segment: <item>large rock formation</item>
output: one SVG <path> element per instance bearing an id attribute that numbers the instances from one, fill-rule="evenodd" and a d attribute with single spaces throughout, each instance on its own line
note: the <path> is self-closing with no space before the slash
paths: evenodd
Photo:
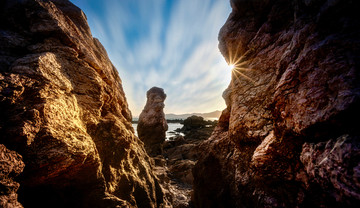
<path id="1" fill-rule="evenodd" d="M 163 88 L 153 87 L 147 91 L 147 101 L 145 106 L 139 117 L 137 129 L 138 135 L 140 139 L 144 142 L 145 148 L 150 156 L 154 156 L 163 154 L 163 143 L 165 140 L 168 127 L 163 110 L 164 106 L 164 102 L 166 98 L 166 93 L 165 95 Z"/>
<path id="2" fill-rule="evenodd" d="M 18 180 L 20 184 L 19 201 L 26 207 L 120 207 L 124 206 L 159 207 L 165 204 L 162 190 L 152 171 L 149 160 L 142 143 L 135 135 L 131 123 L 131 116 L 117 71 L 109 60 L 105 50 L 98 40 L 93 38 L 83 12 L 67 0 L 30 0 L 16 1 L 9 0 L 0 2 L 0 142 L 10 149 L 21 155 L 25 164 L 25 169 Z M 14 168 L 4 173 L 6 177 L 10 174 L 8 181 L 13 184 L 7 193 L 12 194 L 18 187 L 10 178 L 19 173 L 21 168 L 20 157 L 15 156 Z M 14 153 L 3 150 L 8 154 Z"/>
<path id="3" fill-rule="evenodd" d="M 197 207 L 357 207 L 360 203 L 360 185 L 359 130 L 357 121 L 360 115 L 359 107 L 360 89 L 359 73 L 360 61 L 360 21 L 359 5 L 356 1 L 334 0 L 299 0 L 295 1 L 279 0 L 257 0 L 251 1 L 231 0 L 232 12 L 219 34 L 219 48 L 229 64 L 235 64 L 230 85 L 223 95 L 227 105 L 213 134 L 202 146 L 205 149 L 194 169 L 194 197 Z"/>

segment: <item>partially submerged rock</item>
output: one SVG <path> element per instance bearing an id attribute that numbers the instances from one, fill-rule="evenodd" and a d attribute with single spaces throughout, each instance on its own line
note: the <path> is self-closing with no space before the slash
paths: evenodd
<path id="1" fill-rule="evenodd" d="M 166 93 L 165 95 L 163 88 L 153 87 L 147 91 L 147 101 L 145 106 L 139 117 L 137 128 L 138 135 L 140 139 L 144 142 L 145 148 L 150 156 L 154 156 L 163 154 L 163 143 L 166 138 L 166 132 L 168 127 L 163 110 L 164 106 L 164 102 L 166 98 Z"/>
<path id="2" fill-rule="evenodd" d="M 201 142 L 202 142 L 210 136 L 215 126 L 208 125 L 210 126 L 205 125 L 200 128 L 197 124 L 196 127 L 188 129 L 187 131 L 183 131 L 186 136 L 179 136 L 173 137 L 168 140 L 164 142 L 164 152 L 163 156 L 166 160 L 166 166 L 164 166 L 169 179 L 169 183 L 162 186 L 169 187 L 169 193 L 172 197 L 173 201 L 173 206 L 178 208 L 193 207 L 192 196 L 193 175 L 192 170 L 199 156 L 203 150 L 200 147 Z M 203 124 L 209 122 L 206 122 L 201 119 Z"/>
<path id="3" fill-rule="evenodd" d="M 217 121 L 209 121 L 204 120 L 204 118 L 200 116 L 199 116 L 194 115 L 187 118 L 183 121 L 183 126 L 181 130 L 183 132 L 192 131 L 192 130 L 196 131 L 199 129 L 201 129 L 207 127 L 212 127 L 216 125 L 217 123 Z"/>
<path id="4" fill-rule="evenodd" d="M 185 119 L 183 123 L 183 128 L 181 128 L 185 131 L 195 129 L 199 129 L 205 127 L 207 124 L 203 117 L 194 115 Z"/>

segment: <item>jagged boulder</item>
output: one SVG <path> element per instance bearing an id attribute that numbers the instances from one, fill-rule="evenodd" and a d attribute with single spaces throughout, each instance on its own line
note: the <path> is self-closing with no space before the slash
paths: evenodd
<path id="1" fill-rule="evenodd" d="M 197 207 L 356 207 L 360 205 L 359 167 L 359 153 L 357 144 L 360 132 L 356 121 L 359 117 L 360 78 L 360 43 L 359 39 L 360 25 L 359 3 L 355 1 L 335 1 L 327 0 L 315 1 L 257 0 L 251 1 L 231 0 L 232 12 L 219 34 L 219 47 L 226 60 L 231 64 L 235 64 L 230 85 L 223 95 L 227 105 L 211 138 L 202 144 L 203 152 L 194 168 L 194 197 Z"/>
<path id="2" fill-rule="evenodd" d="M 314 196 L 320 200 L 314 202 L 319 206 L 332 203 L 347 203 L 351 205 L 359 204 L 360 192 L 360 183 L 359 179 L 360 167 L 359 159 L 360 153 L 360 140 L 358 136 L 351 136 L 347 134 L 327 141 L 316 143 L 304 143 L 300 157 L 300 159 L 304 166 L 304 172 L 307 174 L 301 174 L 299 178 L 303 181 L 303 183 L 310 187 L 317 186 L 323 187 L 326 194 L 331 194 L 334 198 L 335 201 L 326 201 L 320 196 L 324 193 L 313 192 Z"/>
<path id="3" fill-rule="evenodd" d="M 166 138 L 166 132 L 168 127 L 163 110 L 165 106 L 164 103 L 166 96 L 163 89 L 157 87 L 153 87 L 147 91 L 147 101 L 145 106 L 139 117 L 137 129 L 138 135 L 140 139 L 144 142 L 145 148 L 150 156 L 163 155 L 163 143 Z"/>
<path id="4" fill-rule="evenodd" d="M 85 15 L 82 11 L 67 0 L 31 0 L 17 1 L 8 0 L 0 2 L 0 84 L 0 140 L 3 145 L 21 155 L 26 167 L 20 177 L 19 201 L 26 207 L 159 207 L 166 204 L 159 182 L 152 172 L 150 161 L 141 141 L 135 136 L 131 123 L 132 117 L 122 87 L 122 83 L 117 71 L 110 61 L 105 50 L 98 40 L 92 37 Z"/>
<path id="5" fill-rule="evenodd" d="M 185 119 L 183 123 L 183 127 L 182 130 L 185 131 L 189 130 L 202 128 L 206 126 L 207 124 L 203 117 L 194 115 Z"/>
<path id="6" fill-rule="evenodd" d="M 19 183 L 15 181 L 17 176 L 22 172 L 24 168 L 24 164 L 20 155 L 13 151 L 8 150 L 4 145 L 0 144 L 0 207 L 23 207 L 18 201 L 18 196 L 17 191 L 19 187 Z"/>

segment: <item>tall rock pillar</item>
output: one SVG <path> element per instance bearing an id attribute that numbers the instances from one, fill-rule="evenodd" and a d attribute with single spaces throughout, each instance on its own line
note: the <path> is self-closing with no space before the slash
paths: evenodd
<path id="1" fill-rule="evenodd" d="M 163 143 L 165 140 L 168 127 L 163 110 L 164 106 L 164 101 L 166 98 L 163 88 L 153 87 L 147 91 L 147 101 L 145 106 L 139 118 L 139 122 L 137 128 L 139 138 L 144 142 L 146 150 L 150 156 L 154 156 L 162 154 L 163 150 Z"/>

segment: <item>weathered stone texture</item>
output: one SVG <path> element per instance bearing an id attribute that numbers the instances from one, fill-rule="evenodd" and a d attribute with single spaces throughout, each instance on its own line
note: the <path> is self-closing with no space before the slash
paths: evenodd
<path id="1" fill-rule="evenodd" d="M 219 34 L 219 47 L 226 60 L 231 64 L 235 64 L 230 85 L 223 95 L 228 107 L 223 113 L 219 126 L 210 139 L 203 144 L 205 150 L 194 169 L 195 183 L 194 187 L 196 204 L 200 207 L 292 207 L 296 206 L 355 207 L 360 204 L 359 191 L 359 166 L 358 147 L 359 129 L 356 121 L 360 115 L 359 109 L 360 87 L 359 75 L 360 39 L 359 4 L 355 1 L 335 1 L 327 0 L 313 1 L 257 0 L 251 1 L 231 0 L 233 10 Z"/>
<path id="2" fill-rule="evenodd" d="M 140 139 L 144 142 L 145 148 L 150 156 L 163 155 L 163 143 L 165 140 L 168 127 L 163 110 L 165 106 L 164 102 L 166 98 L 166 93 L 165 95 L 163 88 L 153 87 L 147 91 L 147 101 L 145 106 L 139 117 L 137 128 L 138 135 Z"/>
<path id="3" fill-rule="evenodd" d="M 92 36 L 84 13 L 67 0 L 56 0 L 50 1 L 38 0 L 12 1 L 8 0 L 0 3 L 0 85 L 0 141 L 8 148 L 14 150 L 21 155 L 26 166 L 20 180 L 19 201 L 26 207 L 112 207 L 121 206 L 158 207 L 164 204 L 163 193 L 156 178 L 152 172 L 148 157 L 140 140 L 134 136 L 134 131 L 131 125 L 131 116 L 117 71 L 110 61 L 103 46 Z"/>
<path id="4" fill-rule="evenodd" d="M 17 191 L 20 184 L 13 180 L 22 172 L 24 168 L 24 164 L 20 155 L 13 151 L 8 150 L 4 145 L 0 144 L 0 207 L 8 208 L 17 207 L 24 207 L 18 202 L 18 198 Z"/>

